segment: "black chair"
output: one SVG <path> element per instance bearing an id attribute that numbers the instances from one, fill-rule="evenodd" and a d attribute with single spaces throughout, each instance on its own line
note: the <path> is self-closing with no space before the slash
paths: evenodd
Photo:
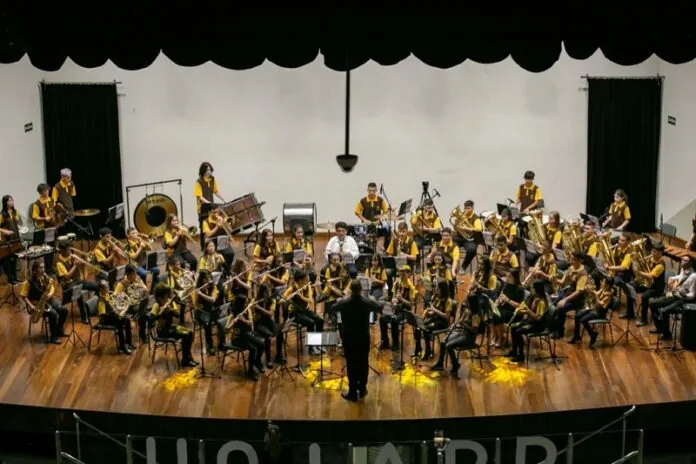
<path id="1" fill-rule="evenodd" d="M 181 367 L 180 355 L 182 351 L 180 339 L 169 337 L 160 337 L 154 326 L 153 321 L 148 321 L 148 328 L 151 336 L 149 337 L 153 344 L 151 355 L 151 359 L 152 365 L 154 365 L 156 356 L 157 350 L 163 348 L 165 356 L 168 352 L 168 348 L 171 346 L 174 350 L 177 368 Z M 150 345 L 148 342 L 148 349 Z M 167 360 L 167 366 L 168 364 L 168 358 Z"/>
<path id="2" fill-rule="evenodd" d="M 21 307 L 26 311 L 30 318 L 28 326 L 28 335 L 29 339 L 33 344 L 32 333 L 32 329 L 34 325 L 31 321 L 31 314 L 23 299 L 18 300 Z M 48 322 L 48 317 L 44 315 L 41 319 L 41 332 L 45 335 L 47 344 L 50 341 Z"/>
<path id="3" fill-rule="evenodd" d="M 532 332 L 525 334 L 526 340 L 526 365 L 529 365 L 531 342 L 534 340 L 538 340 L 539 344 L 539 349 L 542 350 L 545 343 L 548 347 L 551 359 L 556 359 L 556 345 L 555 340 L 551 337 L 552 333 L 551 328 L 555 320 L 556 310 L 555 305 L 550 305 L 543 317 L 542 322 L 538 331 Z"/>
<path id="4" fill-rule="evenodd" d="M 93 325 L 92 318 L 94 317 L 98 317 L 98 304 L 99 296 L 92 296 L 86 303 L 89 316 L 88 319 L 90 330 L 88 344 L 88 352 L 91 352 L 91 345 L 93 336 L 96 331 L 97 335 L 97 344 L 100 344 L 100 335 L 102 331 L 113 332 L 116 347 L 118 350 L 118 327 L 110 324 L 104 324 L 100 321 Z"/>
<path id="5" fill-rule="evenodd" d="M 237 361 L 238 363 L 241 356 L 242 364 L 244 369 L 243 373 L 247 373 L 247 365 L 248 359 L 247 355 L 248 349 L 237 346 L 233 343 L 229 343 L 221 351 L 222 356 L 220 356 L 220 373 L 222 374 L 224 367 L 226 359 L 237 353 Z"/>
<path id="6" fill-rule="evenodd" d="M 599 318 L 588 321 L 589 324 L 594 328 L 599 324 L 602 328 L 602 337 L 606 342 L 606 332 L 607 326 L 609 329 L 611 346 L 614 346 L 613 330 L 612 325 L 612 320 L 613 314 L 615 310 L 618 305 L 618 298 L 614 296 L 607 310 L 607 315 L 603 318 Z M 584 335 L 585 329 L 583 325 L 582 329 L 581 336 Z"/>

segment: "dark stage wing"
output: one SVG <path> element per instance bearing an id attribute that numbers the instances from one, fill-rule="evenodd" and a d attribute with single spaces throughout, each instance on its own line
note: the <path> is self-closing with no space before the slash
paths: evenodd
<path id="1" fill-rule="evenodd" d="M 523 9 L 524 13 L 501 11 L 496 15 L 469 15 L 463 3 L 457 10 L 451 7 L 389 8 L 384 16 L 372 15 L 381 12 L 376 8 L 344 8 L 353 15 L 314 15 L 308 10 L 306 15 L 269 15 L 268 10 L 281 10 L 280 5 L 270 4 L 264 14 L 250 15 L 254 4 L 218 2 L 162 2 L 159 7 L 144 1 L 120 3 L 99 2 L 89 9 L 70 6 L 69 2 L 50 2 L 40 5 L 29 2 L 7 2 L 15 5 L 0 7 L 0 63 L 14 63 L 27 54 L 35 67 L 45 71 L 56 71 L 69 58 L 84 68 L 100 67 L 109 59 L 120 68 L 130 70 L 146 68 L 162 53 L 179 66 L 196 66 L 211 61 L 227 69 L 240 70 L 253 68 L 268 61 L 285 68 L 299 68 L 321 56 L 327 68 L 339 71 L 357 68 L 371 59 L 382 65 L 393 65 L 412 55 L 427 65 L 439 68 L 453 67 L 468 59 L 480 63 L 496 63 L 511 56 L 518 65 L 531 72 L 542 72 L 554 66 L 564 46 L 569 57 L 583 60 L 599 50 L 610 60 L 620 65 L 635 65 L 655 54 L 663 60 L 675 64 L 691 61 L 696 55 L 696 24 L 686 2 L 666 2 L 662 8 L 613 8 L 594 9 L 586 5 L 552 8 Z"/>

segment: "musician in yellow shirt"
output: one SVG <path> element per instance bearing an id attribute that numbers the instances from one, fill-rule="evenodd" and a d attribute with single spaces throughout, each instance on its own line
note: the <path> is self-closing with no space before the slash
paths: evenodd
<path id="1" fill-rule="evenodd" d="M 580 333 L 581 325 L 584 326 L 590 337 L 589 346 L 593 347 L 598 335 L 589 322 L 593 320 L 606 318 L 607 312 L 611 305 L 613 297 L 613 279 L 595 270 L 589 278 L 595 280 L 595 288 L 587 290 L 587 297 L 588 307 L 576 313 L 573 338 L 568 342 L 572 344 L 580 343 L 582 340 Z"/>
<path id="2" fill-rule="evenodd" d="M 561 289 L 559 292 L 560 300 L 556 303 L 557 311 L 557 323 L 552 338 L 562 338 L 565 330 L 565 322 L 567 313 L 571 311 L 577 311 L 584 308 L 585 300 L 585 289 L 587 282 L 587 273 L 583 261 L 585 255 L 576 251 L 569 258 L 569 267 L 561 280 L 560 285 Z"/>
<path id="3" fill-rule="evenodd" d="M 209 162 L 202 162 L 199 168 L 199 176 L 194 186 L 194 195 L 196 199 L 199 218 L 200 241 L 201 251 L 204 249 L 205 241 L 205 236 L 203 232 L 203 223 L 210 213 L 210 209 L 214 202 L 214 197 L 218 197 L 221 202 L 225 202 L 224 198 L 220 195 L 218 185 L 216 180 L 212 174 L 214 170 L 212 166 Z"/>
<path id="4" fill-rule="evenodd" d="M 426 245 L 432 244 L 433 234 L 439 234 L 442 228 L 442 224 L 440 219 L 431 200 L 426 200 L 423 204 L 422 209 L 420 209 L 412 216 L 410 221 L 414 231 L 414 240 L 419 250 Z"/>

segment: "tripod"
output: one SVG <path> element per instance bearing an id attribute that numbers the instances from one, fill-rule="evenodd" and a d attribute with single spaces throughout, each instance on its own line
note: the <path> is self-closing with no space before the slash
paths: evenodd
<path id="1" fill-rule="evenodd" d="M 67 338 L 67 342 L 64 346 L 71 344 L 76 347 L 78 340 L 82 345 L 83 347 L 87 347 L 84 341 L 79 335 L 75 329 L 75 317 L 74 312 L 76 301 L 80 298 L 82 298 L 82 284 L 72 287 L 71 292 L 71 307 L 70 311 L 71 327 L 71 331 Z M 86 316 L 91 318 L 91 313 Z"/>
<path id="2" fill-rule="evenodd" d="M 198 379 L 203 378 L 221 378 L 220 374 L 215 374 L 211 372 L 206 370 L 205 365 L 205 356 L 203 347 L 203 343 L 204 333 L 203 324 L 198 321 L 195 321 L 194 317 L 194 321 L 198 326 L 199 335 L 200 351 L 200 358 L 201 362 L 197 372 L 194 378 Z"/>
<path id="3" fill-rule="evenodd" d="M 275 363 L 273 368 L 267 375 L 267 379 L 274 375 L 278 375 L 282 378 L 287 375 L 293 383 L 295 381 L 295 377 L 291 370 L 288 368 L 287 355 L 287 351 L 285 343 L 280 343 L 283 355 L 280 362 Z M 282 327 L 278 336 L 283 336 Z"/>
<path id="4" fill-rule="evenodd" d="M 420 229 L 422 234 L 421 238 L 422 242 L 419 246 L 419 260 L 422 272 L 425 272 L 425 245 L 432 245 L 434 238 L 431 233 L 424 230 L 426 224 L 424 207 L 428 205 L 432 205 L 436 218 L 439 217 L 439 213 L 434 203 L 434 198 L 440 196 L 439 192 L 434 188 L 435 195 L 433 197 L 429 191 L 429 181 L 422 181 L 422 192 L 419 205 L 419 209 L 421 209 L 421 213 L 418 220 Z"/>

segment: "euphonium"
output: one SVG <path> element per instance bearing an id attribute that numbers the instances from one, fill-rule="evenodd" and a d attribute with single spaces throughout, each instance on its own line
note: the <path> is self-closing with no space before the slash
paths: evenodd
<path id="1" fill-rule="evenodd" d="M 530 221 L 528 223 L 528 236 L 530 240 L 537 243 L 541 243 L 546 240 L 546 236 L 543 224 L 543 210 L 539 209 L 534 210 L 529 212 Z"/>
<path id="2" fill-rule="evenodd" d="M 597 239 L 598 248 L 604 262 L 608 266 L 615 266 L 616 264 L 614 259 L 613 248 L 611 244 L 611 232 L 606 232 L 606 233 L 599 235 Z"/>
<path id="3" fill-rule="evenodd" d="M 507 236 L 505 229 L 502 224 L 501 219 L 498 218 L 497 214 L 494 212 L 487 216 L 484 220 L 485 225 L 487 230 L 495 235 L 502 235 Z"/>
<path id="4" fill-rule="evenodd" d="M 581 237 L 580 226 L 580 222 L 576 220 L 569 220 L 567 224 L 562 233 L 562 240 L 563 248 L 566 253 L 582 252 L 582 246 L 580 238 Z"/>
<path id="5" fill-rule="evenodd" d="M 631 260 L 632 266 L 635 272 L 634 280 L 637 285 L 644 288 L 649 288 L 653 285 L 654 279 L 642 276 L 639 272 L 649 273 L 651 271 L 650 260 L 645 250 L 644 243 L 644 239 L 634 241 L 630 244 L 631 252 Z"/>
<path id="6" fill-rule="evenodd" d="M 451 211 L 449 220 L 454 230 L 458 232 L 460 235 L 466 239 L 471 239 L 473 235 L 471 232 L 465 231 L 460 228 L 463 226 L 469 228 L 473 228 L 473 224 L 468 220 L 464 212 L 457 206 Z"/>

